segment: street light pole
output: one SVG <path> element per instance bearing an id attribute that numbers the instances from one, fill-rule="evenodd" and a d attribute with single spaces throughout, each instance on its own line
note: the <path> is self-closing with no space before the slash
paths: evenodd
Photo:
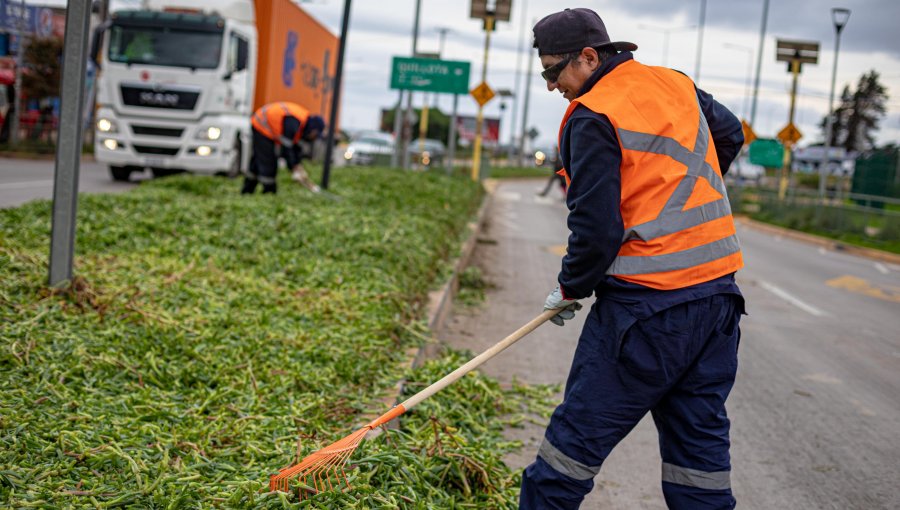
<path id="1" fill-rule="evenodd" d="M 724 46 L 729 48 L 747 52 L 748 56 L 748 61 L 747 74 L 745 82 L 745 88 L 743 104 L 741 116 L 744 120 L 747 120 L 749 106 L 750 86 L 752 74 L 753 54 L 753 48 L 730 43 L 725 43 Z"/>
<path id="2" fill-rule="evenodd" d="M 757 57 L 757 62 L 754 81 L 753 101 L 752 102 L 750 117 L 750 122 L 751 126 L 755 125 L 760 78 L 763 52 L 768 15 L 769 0 L 764 0 L 761 27 Z"/>
<path id="3" fill-rule="evenodd" d="M 834 118 L 833 111 L 833 101 L 835 90 L 836 75 L 841 32 L 848 21 L 851 11 L 845 8 L 832 8 L 832 20 L 836 31 L 834 58 L 832 75 L 829 98 L 829 103 L 826 120 L 826 129 L 823 154 L 819 167 L 819 197 L 824 200 L 825 194 L 827 175 L 826 170 L 830 152 Z"/>
<path id="4" fill-rule="evenodd" d="M 661 27 L 653 25 L 639 24 L 638 28 L 654 31 L 658 31 L 663 33 L 663 50 L 662 67 L 667 67 L 668 52 L 670 33 L 675 32 L 695 29 L 697 25 L 692 25 L 683 27 L 669 28 Z"/>
<path id="5" fill-rule="evenodd" d="M 695 66 L 695 71 L 694 82 L 699 87 L 700 71 L 702 53 L 703 35 L 705 23 L 706 4 L 706 0 L 701 0 L 701 5 L 699 26 L 698 35 L 697 52 Z"/>

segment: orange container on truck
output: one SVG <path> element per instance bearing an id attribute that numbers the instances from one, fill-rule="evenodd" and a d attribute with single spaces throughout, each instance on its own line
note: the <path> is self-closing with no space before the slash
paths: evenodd
<path id="1" fill-rule="evenodd" d="M 96 61 L 98 68 L 95 126 L 95 158 L 108 166 L 114 180 L 129 180 L 132 173 L 149 169 L 157 176 L 183 171 L 236 176 L 248 165 L 251 134 L 250 117 L 255 109 L 268 102 L 292 101 L 328 119 L 336 70 L 338 37 L 291 0 L 145 0 L 141 9 L 115 11 L 106 26 L 102 45 L 98 48 Z"/>

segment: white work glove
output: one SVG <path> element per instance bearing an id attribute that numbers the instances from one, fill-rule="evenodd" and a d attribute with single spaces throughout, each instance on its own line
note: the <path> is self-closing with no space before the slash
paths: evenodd
<path id="1" fill-rule="evenodd" d="M 565 320 L 570 320 L 575 316 L 575 312 L 581 309 L 582 305 L 575 299 L 565 299 L 559 286 L 557 286 L 548 296 L 544 305 L 544 310 L 557 309 L 561 309 L 561 311 L 549 319 L 554 324 L 560 326 L 564 325 Z"/>

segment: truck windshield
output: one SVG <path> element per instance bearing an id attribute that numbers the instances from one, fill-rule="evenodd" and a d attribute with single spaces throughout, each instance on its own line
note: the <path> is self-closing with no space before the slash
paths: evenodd
<path id="1" fill-rule="evenodd" d="M 163 27 L 115 26 L 110 28 L 109 58 L 110 62 L 207 69 L 217 68 L 219 63 L 223 36 L 221 32 L 193 31 Z"/>

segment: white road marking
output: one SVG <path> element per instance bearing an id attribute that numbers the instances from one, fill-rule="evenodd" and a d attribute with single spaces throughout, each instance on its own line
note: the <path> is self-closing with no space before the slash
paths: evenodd
<path id="1" fill-rule="evenodd" d="M 0 184 L 0 189 L 20 189 L 38 187 L 43 187 L 49 185 L 51 185 L 55 182 L 52 180 L 44 180 L 40 181 L 29 181 L 9 183 Z"/>
<path id="2" fill-rule="evenodd" d="M 765 281 L 760 281 L 760 286 L 766 290 L 806 312 L 812 315 L 821 317 L 830 315 L 828 313 L 808 304 L 778 287 Z"/>
<path id="3" fill-rule="evenodd" d="M 516 192 L 506 191 L 502 191 L 497 194 L 497 196 L 499 199 L 507 201 L 520 201 L 522 197 L 520 193 Z"/>
<path id="4" fill-rule="evenodd" d="M 884 264 L 878 263 L 876 262 L 874 265 L 877 270 L 883 274 L 889 274 L 890 270 Z"/>
<path id="5" fill-rule="evenodd" d="M 826 249 L 822 247 L 821 246 L 818 250 L 818 253 L 821 255 L 827 255 L 827 253 L 828 253 Z"/>

